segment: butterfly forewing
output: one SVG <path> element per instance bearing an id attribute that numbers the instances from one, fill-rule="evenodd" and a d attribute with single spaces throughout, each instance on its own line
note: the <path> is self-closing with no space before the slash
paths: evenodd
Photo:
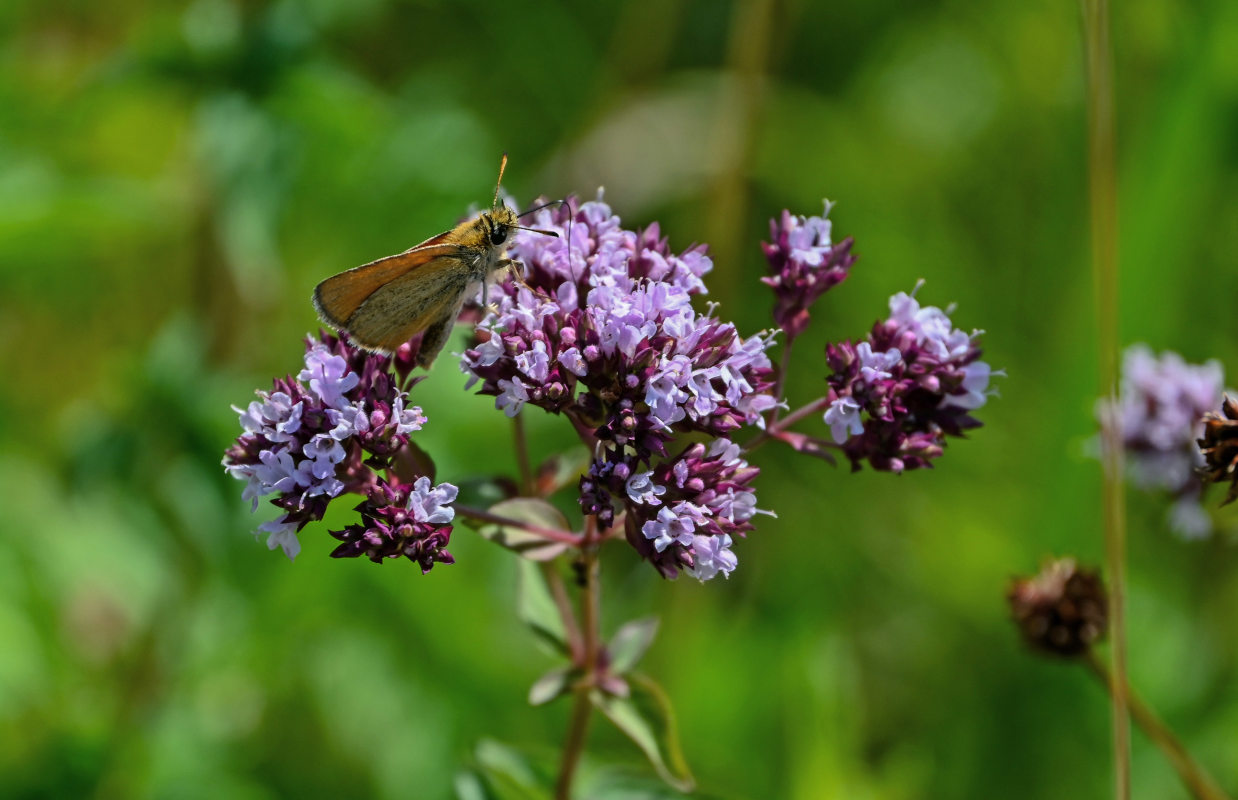
<path id="1" fill-rule="evenodd" d="M 433 258 L 374 290 L 351 315 L 344 326 L 356 343 L 364 347 L 391 352 L 413 336 L 460 308 L 468 282 L 468 275 L 460 267 L 460 257 L 452 255 Z"/>
<path id="2" fill-rule="evenodd" d="M 324 321 L 336 328 L 347 328 L 350 319 L 366 299 L 376 291 L 392 281 L 444 255 L 454 254 L 459 248 L 453 243 L 438 241 L 448 234 L 442 234 L 410 250 L 374 261 L 336 275 L 321 282 L 315 289 L 313 297 L 314 306 Z"/>

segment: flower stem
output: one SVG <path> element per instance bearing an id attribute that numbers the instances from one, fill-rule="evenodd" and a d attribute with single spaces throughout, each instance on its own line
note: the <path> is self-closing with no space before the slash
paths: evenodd
<path id="1" fill-rule="evenodd" d="M 785 417 L 778 419 L 772 417 L 765 429 L 760 431 L 747 442 L 743 448 L 745 452 L 750 452 L 774 438 L 796 423 L 828 406 L 828 397 L 822 397 L 790 413 Z"/>
<path id="2" fill-rule="evenodd" d="M 772 426 L 778 421 L 781 411 L 781 406 L 784 399 L 786 377 L 789 367 L 793 339 L 788 334 L 783 344 L 777 379 L 772 392 L 776 401 L 771 413 L 768 425 Z"/>
<path id="3" fill-rule="evenodd" d="M 456 503 L 452 506 L 460 516 L 482 522 L 497 524 L 521 529 L 542 537 L 548 540 L 562 543 L 575 547 L 581 546 L 582 539 L 578 534 L 568 531 L 540 526 L 530 523 L 497 515 L 484 510 Z"/>
<path id="4" fill-rule="evenodd" d="M 1089 169 L 1093 274 L 1097 300 L 1100 395 L 1113 404 L 1117 396 L 1119 327 L 1118 306 L 1117 202 L 1112 65 L 1108 0 L 1082 0 L 1087 78 Z M 1113 664 L 1111 686 L 1126 687 L 1125 570 L 1126 541 L 1121 430 L 1117 424 L 1106 427 L 1103 437 L 1103 522 L 1110 587 L 1110 626 Z M 1115 795 L 1118 800 L 1128 800 L 1130 793 L 1129 717 L 1126 691 L 1111 690 L 1114 743 Z"/>
<path id="5" fill-rule="evenodd" d="M 1128 684 L 1122 694 L 1132 717 L 1138 726 L 1165 755 L 1193 796 L 1199 800 L 1230 800 L 1206 769 L 1193 758 L 1173 732 L 1130 689 Z M 1112 694 L 1118 685 L 1112 679 L 1112 675 L 1101 660 L 1090 650 L 1085 658 L 1085 662 L 1093 674 L 1098 677 Z"/>
<path id="6" fill-rule="evenodd" d="M 514 447 L 520 482 L 520 493 L 525 496 L 533 496 L 533 478 L 529 455 L 526 435 L 522 415 L 518 414 L 512 418 Z"/>
<path id="7" fill-rule="evenodd" d="M 555 789 L 555 800 L 570 800 L 572 784 L 579 761 L 584 749 L 592 707 L 590 695 L 595 685 L 600 652 L 599 619 L 600 603 L 597 528 L 596 516 L 588 516 L 580 552 L 583 563 L 581 595 L 581 617 L 584 641 L 581 664 L 583 676 L 574 688 L 573 707 L 559 773 Z"/>

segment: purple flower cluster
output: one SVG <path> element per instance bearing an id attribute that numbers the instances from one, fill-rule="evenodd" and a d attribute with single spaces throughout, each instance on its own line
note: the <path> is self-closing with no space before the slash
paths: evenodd
<path id="1" fill-rule="evenodd" d="M 982 424 L 969 414 L 986 403 L 991 375 L 1002 374 L 980 360 L 979 331 L 970 334 L 954 328 L 947 311 L 931 306 L 922 307 L 912 294 L 900 293 L 890 298 L 890 318 L 876 323 L 866 340 L 855 343 L 848 341 L 827 346 L 827 361 L 831 370 L 824 421 L 856 470 L 865 460 L 875 469 L 895 472 L 931 466 L 931 460 L 942 454 L 946 435 L 957 436 Z"/>
<path id="2" fill-rule="evenodd" d="M 702 499 L 709 489 L 748 504 L 752 493 L 748 485 L 756 471 L 734 455 L 727 466 L 708 466 L 723 454 L 699 455 L 690 448 L 677 458 L 682 476 L 670 472 L 667 449 L 676 434 L 692 433 L 722 438 L 743 425 L 763 425 L 763 414 L 774 406 L 768 336 L 741 337 L 733 325 L 692 308 L 692 296 L 706 292 L 703 277 L 713 266 L 702 246 L 673 254 L 656 224 L 638 233 L 625 228 L 601 199 L 575 207 L 571 204 L 540 211 L 532 226 L 560 233 L 560 239 L 520 232 L 509 251 L 525 265 L 527 286 L 508 281 L 489 294 L 498 309 L 479 325 L 479 342 L 465 353 L 461 366 L 510 417 L 528 404 L 568 417 L 585 440 L 594 445 L 594 459 L 580 486 L 581 509 L 609 528 L 621 508 L 628 513 L 625 527 L 637 548 L 669 576 L 684 568 L 703 580 L 734 568 L 730 534 L 746 531 L 747 516 L 716 497 Z M 676 500 L 653 503 L 663 494 Z"/>
<path id="3" fill-rule="evenodd" d="M 739 445 L 720 437 L 707 446 L 697 443 L 689 446 L 674 459 L 661 462 L 652 470 L 630 474 L 626 481 L 628 514 L 625 518 L 625 532 L 630 543 L 667 577 L 673 577 L 681 569 L 704 582 L 719 574 L 728 575 L 737 566 L 737 559 L 730 549 L 734 535 L 743 535 L 754 527 L 750 521 L 756 513 L 774 514 L 756 508 L 756 495 L 750 483 L 760 472 L 742 457 Z"/>
<path id="4" fill-rule="evenodd" d="M 1204 536 L 1212 530 L 1212 521 L 1201 505 L 1203 485 L 1196 472 L 1205 462 L 1195 443 L 1204 431 L 1203 416 L 1221 404 L 1224 379 L 1221 363 L 1213 360 L 1201 365 L 1188 364 L 1178 353 L 1167 351 L 1158 357 L 1147 345 L 1135 344 L 1124 352 L 1120 395 L 1115 406 L 1102 400 L 1097 407 L 1097 419 L 1103 427 L 1119 426 L 1131 482 L 1142 489 L 1168 491 L 1175 500 L 1168 513 L 1169 525 L 1186 538 Z"/>
<path id="5" fill-rule="evenodd" d="M 392 520 L 401 546 L 382 549 L 385 555 L 406 555 L 428 569 L 429 562 L 451 560 L 442 550 L 450 534 L 451 509 L 442 506 L 455 497 L 455 487 L 444 483 L 431 492 L 427 480 L 422 491 L 382 479 L 375 470 L 388 469 L 411 435 L 427 421 L 420 408 L 408 406 L 408 393 L 400 388 L 389 370 L 395 359 L 363 352 L 325 333 L 318 340 L 308 339 L 304 363 L 299 375 L 275 380 L 272 392 L 263 392 L 245 409 L 236 408 L 244 432 L 227 452 L 223 462 L 226 472 L 247 483 L 242 495 L 257 509 L 259 497 L 277 495 L 270 501 L 284 512 L 281 516 L 260 526 L 270 548 L 281 547 L 291 559 L 300 551 L 297 534 L 307 523 L 322 519 L 330 500 L 348 491 L 368 496 L 361 508 L 364 520 Z M 376 545 L 351 527 L 333 535 L 345 541 L 332 555 L 339 557 L 374 554 Z M 390 508 L 399 499 L 411 513 L 411 521 L 397 520 Z M 429 509 L 426 496 L 446 499 Z"/>
<path id="6" fill-rule="evenodd" d="M 364 556 L 378 564 L 385 558 L 405 557 L 418 563 L 425 573 L 436 563 L 454 564 L 454 559 L 446 550 L 452 530 L 454 511 L 450 504 L 456 499 L 458 489 L 447 482 L 432 488 L 430 478 L 421 476 L 411 485 L 397 483 L 389 484 L 379 479 L 370 490 L 365 501 L 357 506 L 363 521 L 329 533 L 343 543 L 331 554 L 336 557 L 353 557 Z"/>
<path id="7" fill-rule="evenodd" d="M 794 215 L 784 209 L 780 220 L 770 220 L 771 242 L 762 244 L 772 274 L 760 279 L 774 290 L 776 301 L 772 316 L 790 341 L 799 336 L 809 323 L 808 309 L 825 292 L 842 282 L 847 276 L 856 258 L 851 252 L 853 241 L 850 237 L 835 245 L 831 240 L 832 223 L 828 218 L 831 205 L 827 200 L 822 217 L 806 217 Z"/>

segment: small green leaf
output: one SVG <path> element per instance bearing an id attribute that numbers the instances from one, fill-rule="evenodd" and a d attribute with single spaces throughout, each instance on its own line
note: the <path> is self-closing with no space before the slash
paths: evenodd
<path id="1" fill-rule="evenodd" d="M 493 800 L 493 795 L 487 791 L 482 779 L 473 771 L 463 771 L 456 774 L 454 781 L 456 800 Z"/>
<path id="2" fill-rule="evenodd" d="M 543 786 L 543 781 L 520 752 L 509 746 L 493 740 L 485 739 L 478 743 L 474 754 L 477 764 L 475 769 L 457 776 L 456 787 L 458 800 L 549 800 L 550 794 Z"/>
<path id="3" fill-rule="evenodd" d="M 566 544 L 549 540 L 517 526 L 488 523 L 477 529 L 481 536 L 511 550 L 528 559 L 536 561 L 549 561 L 568 549 Z M 569 523 L 562 513 L 547 501 L 536 498 L 518 497 L 501 501 L 490 508 L 490 513 L 516 521 L 567 532 Z"/>
<path id="4" fill-rule="evenodd" d="M 683 793 L 667 785 L 653 774 L 635 774 L 628 768 L 608 765 L 586 771 L 583 767 L 576 785 L 576 796 L 590 800 L 684 800 Z M 724 800 L 718 795 L 694 791 L 691 795 L 692 800 Z"/>
<path id="5" fill-rule="evenodd" d="M 528 698 L 530 704 L 534 706 L 545 704 L 557 698 L 567 692 L 575 675 L 576 668 L 569 666 L 554 669 L 541 676 L 530 688 Z"/>
<path id="6" fill-rule="evenodd" d="M 539 496 L 548 497 L 569 483 L 574 483 L 587 468 L 591 460 L 591 451 L 583 446 L 576 446 L 563 453 L 553 455 L 538 467 L 535 482 L 535 490 Z"/>
<path id="7" fill-rule="evenodd" d="M 403 482 L 412 483 L 420 476 L 427 476 L 434 484 L 436 473 L 436 466 L 431 456 L 415 442 L 409 440 L 406 445 L 397 451 L 393 459 L 392 470 Z"/>
<path id="8" fill-rule="evenodd" d="M 565 655 L 569 653 L 564 624 L 545 579 L 540 565 L 526 560 L 520 560 L 520 577 L 518 590 L 517 607 L 518 616 L 533 632 L 539 641 L 551 649 L 552 654 Z"/>
<path id="9" fill-rule="evenodd" d="M 638 663 L 654 640 L 660 623 L 656 616 L 630 621 L 621 626 L 612 638 L 608 648 L 610 659 L 610 671 L 619 674 L 626 673 Z"/>
<path id="10" fill-rule="evenodd" d="M 682 792 L 690 792 L 696 785 L 682 755 L 674 713 L 664 692 L 656 683 L 644 676 L 630 675 L 632 692 L 630 698 L 620 698 L 595 690 L 590 693 L 590 701 L 642 750 L 660 777 L 669 785 Z"/>

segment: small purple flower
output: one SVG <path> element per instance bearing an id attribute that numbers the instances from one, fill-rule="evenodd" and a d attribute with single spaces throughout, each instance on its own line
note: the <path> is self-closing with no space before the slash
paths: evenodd
<path id="1" fill-rule="evenodd" d="M 422 427 L 426 420 L 419 407 L 407 405 L 408 396 L 388 371 L 393 359 L 363 352 L 325 333 L 318 340 L 308 339 L 303 368 L 295 379 L 290 376 L 275 381 L 274 392 L 263 392 L 245 409 L 236 408 L 243 432 L 224 457 L 225 471 L 246 483 L 242 496 L 257 508 L 259 497 L 275 495 L 271 502 L 284 511 L 279 518 L 259 526 L 270 548 L 280 547 L 291 559 L 300 551 L 296 533 L 308 523 L 322 518 L 330 501 L 344 492 L 371 493 L 376 477 L 374 470 L 390 468 L 394 455 L 407 445 L 409 435 Z M 437 491 L 451 491 L 454 499 L 454 487 L 444 483 Z"/>
<path id="2" fill-rule="evenodd" d="M 734 326 L 692 306 L 693 297 L 706 291 L 703 278 L 713 266 L 701 245 L 675 254 L 654 225 L 638 233 L 626 229 L 602 201 L 539 211 L 529 226 L 560 233 L 559 239 L 520 231 L 509 252 L 526 266 L 525 286 L 508 280 L 489 292 L 497 310 L 478 325 L 478 342 L 463 355 L 462 368 L 511 417 L 528 405 L 568 417 L 594 449 L 595 457 L 581 483 L 580 505 L 585 514 L 596 514 L 604 527 L 612 524 L 620 507 L 640 518 L 636 547 L 670 576 L 693 564 L 693 537 L 714 534 L 716 509 L 683 496 L 667 499 L 675 492 L 657 476 L 666 472 L 668 445 L 681 433 L 720 438 L 745 425 L 764 426 L 764 414 L 773 407 L 771 362 L 765 352 L 772 340 L 768 333 L 742 338 Z"/>
<path id="3" fill-rule="evenodd" d="M 627 494 L 630 501 L 637 504 L 657 505 L 661 504 L 660 496 L 665 493 L 666 488 L 651 482 L 652 470 L 648 471 L 635 473 L 629 477 L 626 483 Z"/>
<path id="4" fill-rule="evenodd" d="M 874 353 L 869 342 L 861 342 L 855 347 L 860 364 L 860 378 L 867 383 L 874 383 L 879 380 L 891 378 L 893 369 L 902 363 L 902 353 L 896 348 L 891 348 L 883 353 Z"/>
<path id="5" fill-rule="evenodd" d="M 289 559 L 294 559 L 300 553 L 300 543 L 297 536 L 298 524 L 294 521 L 289 521 L 286 514 L 277 519 L 260 524 L 255 534 L 262 533 L 267 533 L 267 547 L 272 550 L 279 546 Z"/>
<path id="6" fill-rule="evenodd" d="M 333 354 L 323 345 L 314 345 L 305 356 L 306 367 L 297 375 L 300 381 L 309 385 L 310 389 L 327 407 L 339 409 L 349 404 L 343 395 L 358 384 L 359 378 L 357 374 L 349 370 L 347 362 L 343 357 Z"/>
<path id="7" fill-rule="evenodd" d="M 832 401 L 824 414 L 824 422 L 830 426 L 832 437 L 837 444 L 845 443 L 851 436 L 859 435 L 864 432 L 864 427 L 861 417 L 861 406 L 851 396 L 841 396 Z"/>
<path id="8" fill-rule="evenodd" d="M 847 277 L 856 257 L 850 253 L 853 242 L 850 237 L 835 245 L 831 240 L 832 222 L 827 218 L 832 205 L 826 200 L 822 217 L 796 216 L 784 210 L 781 219 L 770 223 L 772 242 L 762 244 L 772 275 L 760 279 L 775 290 L 776 302 L 773 314 L 776 322 L 790 340 L 800 336 L 810 320 L 808 310 L 822 294 L 840 283 Z"/>
<path id="9" fill-rule="evenodd" d="M 693 542 L 694 565 L 684 570 L 691 576 L 703 582 L 711 579 L 720 573 L 727 577 L 737 567 L 737 557 L 730 551 L 731 538 L 728 534 L 713 536 L 695 536 Z"/>
<path id="10" fill-rule="evenodd" d="M 1177 353 L 1168 350 L 1159 356 L 1145 345 L 1135 344 L 1124 352 L 1120 394 L 1115 406 L 1104 401 L 1098 402 L 1096 414 L 1102 427 L 1119 426 L 1130 479 L 1140 489 L 1168 491 L 1175 501 L 1167 515 L 1172 529 L 1187 538 L 1197 538 L 1211 532 L 1211 522 L 1200 506 L 1203 485 L 1196 472 L 1205 462 L 1195 442 L 1204 434 L 1204 414 L 1220 406 L 1225 378 L 1220 363 L 1214 360 L 1198 365 L 1189 364 Z"/>
<path id="11" fill-rule="evenodd" d="M 990 394 L 990 377 L 1001 374 L 979 359 L 978 332 L 969 334 L 954 328 L 947 311 L 931 306 L 921 307 L 913 294 L 898 293 L 889 300 L 890 318 L 877 323 L 865 341 L 828 345 L 826 355 L 831 371 L 824 422 L 831 427 L 831 436 L 858 470 L 865 460 L 875 469 L 898 472 L 927 466 L 942 453 L 946 435 L 957 436 L 982 424 L 968 414 L 984 405 Z"/>
<path id="12" fill-rule="evenodd" d="M 416 480 L 409 495 L 408 507 L 415 521 L 424 523 L 445 524 L 453 521 L 455 512 L 451 506 L 458 494 L 458 488 L 453 485 L 445 483 L 433 488 L 428 477 L 422 476 Z"/>

